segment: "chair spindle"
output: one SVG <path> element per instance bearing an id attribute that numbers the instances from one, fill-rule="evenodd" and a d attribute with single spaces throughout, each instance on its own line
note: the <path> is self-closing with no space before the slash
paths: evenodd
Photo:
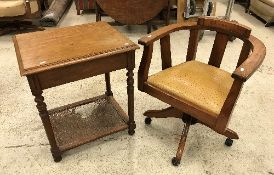
<path id="1" fill-rule="evenodd" d="M 163 70 L 172 66 L 171 54 L 170 45 L 170 35 L 166 35 L 166 36 L 160 39 L 161 51 L 162 66 L 162 70 Z"/>
<path id="2" fill-rule="evenodd" d="M 244 42 L 242 48 L 239 58 L 237 65 L 238 68 L 248 57 L 250 53 L 251 48 L 250 43 L 246 42 Z"/>
<path id="3" fill-rule="evenodd" d="M 226 34 L 220 33 L 217 32 L 213 46 L 212 50 L 208 64 L 219 68 L 221 64 L 222 60 L 229 38 L 230 37 Z"/>
<path id="4" fill-rule="evenodd" d="M 195 60 L 196 56 L 197 49 L 199 38 L 200 31 L 197 29 L 192 29 L 191 31 L 190 29 L 190 34 L 188 48 L 186 60 L 187 61 Z"/>
<path id="5" fill-rule="evenodd" d="M 139 90 L 143 90 L 143 87 L 144 83 L 148 78 L 149 69 L 151 62 L 152 55 L 153 51 L 153 44 L 149 44 L 151 45 L 144 46 L 144 49 L 142 59 L 139 67 L 138 76 L 138 86 Z"/>

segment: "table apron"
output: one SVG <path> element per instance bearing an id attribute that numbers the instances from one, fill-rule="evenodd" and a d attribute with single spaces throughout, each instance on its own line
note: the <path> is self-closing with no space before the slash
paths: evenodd
<path id="1" fill-rule="evenodd" d="M 132 59 L 133 58 L 129 58 L 129 54 L 123 53 L 125 54 L 121 54 L 93 60 L 63 67 L 58 68 L 42 72 L 36 74 L 34 75 L 38 77 L 40 87 L 42 90 L 57 86 L 71 82 L 83 79 L 112 71 L 121 69 L 126 68 L 131 65 L 128 64 L 128 59 Z"/>

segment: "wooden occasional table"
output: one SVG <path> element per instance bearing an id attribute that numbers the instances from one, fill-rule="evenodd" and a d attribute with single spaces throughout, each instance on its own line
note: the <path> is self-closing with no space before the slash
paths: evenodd
<path id="1" fill-rule="evenodd" d="M 106 23 L 104 22 L 93 23 L 70 27 L 17 35 L 13 39 L 21 76 L 27 76 L 28 82 L 32 93 L 35 97 L 35 101 L 49 141 L 53 158 L 55 162 L 61 161 L 61 155 L 65 151 L 96 139 L 128 128 L 128 133 L 133 136 L 135 127 L 134 114 L 134 87 L 133 70 L 135 66 L 135 50 L 139 48 L 138 46 Z M 48 111 L 42 95 L 43 90 L 61 85 L 67 83 L 105 73 L 106 89 L 106 94 L 101 96 L 74 103 Z M 127 68 L 127 72 L 128 116 L 114 99 L 112 94 L 110 80 L 110 72 L 124 68 Z M 95 109 L 95 112 L 90 112 L 91 108 Z"/>

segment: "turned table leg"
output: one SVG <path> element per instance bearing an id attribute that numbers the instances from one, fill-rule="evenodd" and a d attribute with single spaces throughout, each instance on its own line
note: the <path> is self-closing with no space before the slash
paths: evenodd
<path id="1" fill-rule="evenodd" d="M 74 0 L 75 2 L 77 13 L 77 15 L 80 15 L 80 9 L 79 4 L 79 0 Z"/>
<path id="2" fill-rule="evenodd" d="M 133 74 L 134 76 L 133 69 L 134 68 L 127 68 L 128 72 L 127 73 L 127 86 L 128 102 L 128 114 L 129 118 L 128 125 L 129 127 L 128 132 L 131 136 L 132 135 L 136 132 L 133 130 L 137 127 L 136 126 L 134 119 L 134 81 Z"/>
<path id="3" fill-rule="evenodd" d="M 46 104 L 44 101 L 44 97 L 42 95 L 42 89 L 40 88 L 38 79 L 34 76 L 29 76 L 28 79 L 32 94 L 35 96 L 35 101 L 37 105 L 36 106 L 39 112 L 39 115 L 42 121 L 48 139 L 51 147 L 51 151 L 53 158 L 55 162 L 58 162 L 62 160 L 61 153 L 61 152 L 58 147 L 55 139 L 52 126 L 50 120 L 49 115 Z"/>

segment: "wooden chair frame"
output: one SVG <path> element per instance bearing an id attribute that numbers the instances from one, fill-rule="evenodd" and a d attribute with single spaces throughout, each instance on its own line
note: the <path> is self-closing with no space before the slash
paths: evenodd
<path id="1" fill-rule="evenodd" d="M 9 17 L 0 17 L 0 22 L 4 22 L 7 23 L 5 27 L 1 29 L 0 30 L 0 36 L 4 34 L 10 33 L 10 32 L 18 30 L 19 28 L 30 29 L 40 30 L 44 30 L 44 29 L 32 24 L 32 22 L 22 20 L 31 20 L 40 18 L 42 15 L 41 3 L 42 4 L 48 4 L 48 0 L 36 0 L 38 5 L 38 11 L 34 13 L 31 13 L 30 0 L 25 0 L 26 8 L 26 13 L 22 15 Z"/>
<path id="2" fill-rule="evenodd" d="M 138 43 L 144 46 L 143 54 L 138 73 L 138 89 L 172 106 L 162 110 L 149 110 L 143 114 L 149 118 L 146 118 L 146 123 L 150 124 L 152 117 L 161 118 L 171 117 L 182 118 L 186 124 L 182 136 L 176 156 L 172 160 L 173 165 L 179 165 L 181 158 L 188 131 L 190 125 L 199 122 L 209 127 L 218 133 L 227 137 L 228 146 L 232 145 L 232 139 L 237 139 L 239 138 L 236 132 L 228 128 L 228 124 L 234 107 L 241 90 L 244 82 L 253 74 L 262 63 L 266 53 L 266 49 L 263 43 L 258 39 L 250 34 L 252 29 L 236 23 L 209 17 L 200 17 L 197 22 L 193 22 L 174 24 L 164 27 L 138 40 Z M 170 46 L 170 33 L 180 30 L 190 30 L 190 34 L 187 53 L 186 57 L 186 61 L 195 60 L 197 50 L 199 34 L 199 30 L 209 30 L 217 32 L 208 64 L 219 68 L 230 36 L 234 36 L 242 40 L 243 44 L 235 71 L 231 75 L 234 80 L 229 93 L 223 105 L 220 113 L 218 117 L 213 117 L 201 110 L 187 104 L 152 86 L 147 83 L 148 76 L 153 50 L 153 44 L 156 40 L 160 40 L 161 49 L 162 69 L 166 69 L 172 66 Z"/>

